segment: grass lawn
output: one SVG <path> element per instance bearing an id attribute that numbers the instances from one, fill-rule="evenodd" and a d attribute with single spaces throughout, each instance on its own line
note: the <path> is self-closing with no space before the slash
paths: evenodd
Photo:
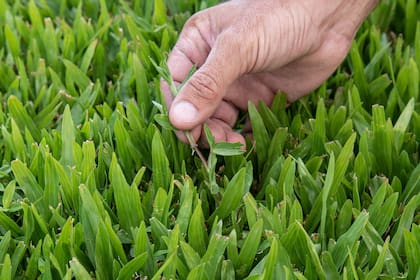
<path id="1" fill-rule="evenodd" d="M 177 140 L 167 120 L 166 110 L 159 88 L 160 68 L 184 23 L 193 12 L 215 4 L 213 0 L 148 1 L 102 0 L 0 0 L 0 279 L 324 279 L 420 279 L 420 2 L 415 0 L 383 0 L 362 27 L 347 58 L 333 76 L 312 94 L 287 107 L 285 96 L 279 93 L 272 107 L 250 105 L 249 111 L 237 125 L 240 130 L 247 116 L 251 117 L 255 140 L 242 155 L 233 145 L 211 143 L 210 151 L 203 150 L 207 168 L 190 147 Z"/>

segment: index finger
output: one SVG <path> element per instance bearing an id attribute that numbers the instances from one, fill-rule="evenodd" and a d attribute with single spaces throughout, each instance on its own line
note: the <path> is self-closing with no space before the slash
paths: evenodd
<path id="1" fill-rule="evenodd" d="M 207 26 L 208 24 L 208 19 L 198 14 L 190 19 L 185 25 L 176 44 L 169 55 L 167 63 L 172 78 L 176 84 L 180 84 L 187 78 L 190 71 L 195 64 L 198 68 L 204 64 L 211 50 L 209 34 L 209 33 L 204 30 L 209 30 Z M 164 82 L 162 85 L 162 90 L 164 93 L 167 106 L 170 107 L 173 99 L 169 86 Z"/>

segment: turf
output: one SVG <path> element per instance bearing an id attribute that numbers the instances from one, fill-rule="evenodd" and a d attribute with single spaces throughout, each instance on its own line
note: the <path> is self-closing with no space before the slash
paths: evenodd
<path id="1" fill-rule="evenodd" d="M 249 141 L 246 153 L 240 153 L 237 146 L 212 143 L 210 133 L 210 150 L 202 150 L 203 161 L 174 136 L 159 88 L 160 77 L 165 74 L 164 60 L 183 25 L 193 12 L 214 5 L 217 1 L 183 1 L 0 0 L 0 224 L 0 279 L 347 279 L 420 279 L 420 166 L 419 162 L 420 126 L 420 2 L 413 0 L 383 0 L 361 28 L 346 60 L 328 81 L 310 95 L 287 107 L 284 95 L 279 94 L 271 107 L 250 104 L 249 111 L 236 127 L 240 130 L 246 117 L 251 117 L 255 142 Z"/>

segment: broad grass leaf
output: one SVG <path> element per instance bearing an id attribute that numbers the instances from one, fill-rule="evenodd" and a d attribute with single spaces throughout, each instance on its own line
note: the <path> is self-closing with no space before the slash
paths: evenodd
<path id="1" fill-rule="evenodd" d="M 121 165 L 122 169 L 129 179 L 132 173 L 131 171 L 135 169 L 132 156 L 133 152 L 132 150 L 134 147 L 132 146 L 130 136 L 122 120 L 122 118 L 118 118 L 115 123 L 114 128 L 114 133 L 116 141 L 116 148 L 118 156 L 119 161 Z"/>
<path id="2" fill-rule="evenodd" d="M 5 25 L 4 28 L 4 33 L 8 48 L 12 55 L 15 60 L 18 56 L 19 58 L 20 48 L 20 43 L 18 38 L 12 30 L 9 25 Z"/>
<path id="3" fill-rule="evenodd" d="M 59 237 L 56 241 L 56 243 L 53 254 L 56 258 L 58 263 L 58 266 L 62 272 L 66 270 L 66 264 L 67 266 L 70 259 L 71 261 L 71 254 L 70 249 L 72 245 L 71 243 L 74 237 L 74 229 L 73 225 L 74 221 L 72 218 L 68 218 L 64 225 L 62 226 L 62 230 Z"/>
<path id="4" fill-rule="evenodd" d="M 45 186 L 43 200 L 47 203 L 49 207 L 53 207 L 53 208 L 57 207 L 60 202 L 60 189 L 59 184 L 60 180 L 59 180 L 57 172 L 55 170 L 55 165 L 53 161 L 52 160 L 52 156 L 48 155 L 47 154 L 45 161 L 45 167 L 44 178 Z"/>
<path id="5" fill-rule="evenodd" d="M 245 239 L 240 251 L 239 256 L 239 261 L 240 267 L 238 270 L 238 276 L 242 277 L 246 275 L 250 268 L 252 267 L 254 260 L 256 254 L 261 241 L 261 236 L 263 229 L 263 220 L 259 219 L 254 225 L 249 232 Z"/>
<path id="6" fill-rule="evenodd" d="M 229 237 L 227 245 L 227 256 L 228 258 L 232 263 L 235 268 L 238 267 L 239 267 L 239 256 L 238 251 L 237 234 L 235 229 L 233 229 L 229 235 Z"/>
<path id="7" fill-rule="evenodd" d="M 406 1 L 405 2 L 405 14 L 404 27 L 404 31 L 405 39 L 410 43 L 414 40 L 416 31 L 415 29 L 416 27 L 416 22 L 418 22 L 418 19 L 416 11 L 417 11 L 416 7 L 418 3 L 416 0 L 408 0 Z"/>
<path id="8" fill-rule="evenodd" d="M 290 211 L 289 225 L 290 225 L 295 222 L 303 223 L 303 211 L 301 206 L 298 200 L 294 200 L 293 204 Z"/>
<path id="9" fill-rule="evenodd" d="M 7 231 L 2 237 L 1 241 L 0 242 L 0 263 L 3 263 L 4 261 L 5 256 L 7 253 L 11 244 L 12 238 L 11 231 Z"/>
<path id="10" fill-rule="evenodd" d="M 420 203 L 420 194 L 418 194 L 411 197 L 411 198 L 406 205 L 405 204 L 404 210 L 400 218 L 397 229 L 393 237 L 392 236 L 391 244 L 395 250 L 400 253 L 402 252 L 403 248 L 404 238 L 403 240 L 404 230 L 409 230 L 413 222 L 414 214 L 416 213 L 416 209 L 419 207 Z"/>
<path id="11" fill-rule="evenodd" d="M 359 186 L 366 186 L 367 183 L 369 178 L 369 170 L 366 162 L 365 157 L 369 157 L 369 153 L 368 155 L 363 155 L 361 150 L 357 155 L 354 161 L 353 171 L 357 177 L 357 180 L 358 184 L 354 187 L 358 192 L 359 190 Z"/>
<path id="12" fill-rule="evenodd" d="M 383 269 L 384 265 L 384 263 L 387 251 L 388 251 L 389 243 L 389 239 L 388 237 L 384 244 L 380 250 L 380 254 L 374 266 L 373 267 L 366 276 L 365 280 L 371 280 L 378 279 L 379 276 Z"/>
<path id="13" fill-rule="evenodd" d="M 219 206 L 216 210 L 212 216 L 213 217 L 217 216 L 221 219 L 223 219 L 230 215 L 232 211 L 236 210 L 240 205 L 243 196 L 249 191 L 250 185 L 246 185 L 246 179 L 245 181 L 246 173 L 246 167 L 240 169 L 237 173 L 231 180 L 226 187 L 225 191 L 224 191 L 222 199 Z"/>
<path id="14" fill-rule="evenodd" d="M 31 204 L 30 207 L 30 209 L 34 218 L 36 222 L 36 224 L 41 232 L 38 233 L 45 235 L 48 235 L 49 233 L 47 222 L 45 220 L 47 217 L 44 215 L 40 214 L 35 204 Z"/>
<path id="15" fill-rule="evenodd" d="M 347 113 L 347 109 L 345 106 L 341 106 L 336 109 L 336 110 L 333 115 L 328 117 L 329 123 L 327 131 L 329 140 L 330 139 L 335 137 L 346 121 Z M 330 108 L 330 112 L 329 115 L 333 114 L 332 113 Z"/>
<path id="16" fill-rule="evenodd" d="M 314 245 L 311 239 L 300 223 L 294 222 L 288 229 L 286 234 L 282 236 L 280 240 L 282 244 L 285 248 L 287 252 L 290 257 L 290 261 L 296 265 L 301 268 L 310 268 L 306 265 L 310 264 L 311 268 L 315 271 L 317 276 L 321 279 L 325 279 L 325 273 L 322 267 L 318 254 Z M 306 262 L 308 257 L 309 263 Z"/>
<path id="17" fill-rule="evenodd" d="M 338 189 L 343 179 L 349 165 L 351 157 L 353 156 L 354 145 L 356 140 L 356 133 L 353 133 L 344 146 L 337 158 L 335 165 L 334 178 L 333 183 L 330 190 L 331 194 L 332 195 L 336 195 L 339 190 Z"/>
<path id="18" fill-rule="evenodd" d="M 188 241 L 192 248 L 201 256 L 203 256 L 206 250 L 208 238 L 206 228 L 204 221 L 204 216 L 203 211 L 201 206 L 201 202 L 199 200 L 191 217 L 190 224 L 188 228 Z"/>
<path id="19" fill-rule="evenodd" d="M 297 168 L 300 180 L 303 183 L 298 186 L 296 191 L 301 199 L 299 199 L 305 212 L 309 212 L 316 199 L 320 193 L 321 189 L 317 182 L 314 178 L 301 158 L 296 159 L 297 164 Z"/>
<path id="20" fill-rule="evenodd" d="M 99 224 L 104 222 L 103 221 L 93 196 L 85 186 L 81 185 L 79 188 L 81 201 L 80 214 L 80 219 L 82 226 L 88 255 L 92 263 L 95 263 L 95 242 L 98 232 Z"/>
<path id="21" fill-rule="evenodd" d="M 217 271 L 220 266 L 226 247 L 227 243 L 227 238 L 219 234 L 214 234 L 211 238 L 208 245 L 206 253 L 203 256 L 201 261 L 206 264 L 206 271 L 207 279 L 215 279 Z"/>
<path id="22" fill-rule="evenodd" d="M 13 253 L 11 255 L 11 279 L 16 279 L 16 274 L 18 269 L 22 264 L 22 262 L 25 256 L 26 250 L 27 252 L 27 247 L 23 241 L 17 241 L 17 245 L 16 243 Z"/>
<path id="23" fill-rule="evenodd" d="M 388 43 L 381 47 L 381 49 L 377 50 L 374 55 L 366 66 L 364 70 L 364 74 L 365 74 L 368 81 L 372 81 L 376 75 L 377 77 L 378 75 L 378 66 L 383 59 L 385 57 L 389 55 L 390 43 Z"/>
<path id="24" fill-rule="evenodd" d="M 146 226 L 144 222 L 145 221 L 142 221 L 137 231 L 136 236 L 134 242 L 134 252 L 136 257 L 144 253 L 147 253 L 146 264 L 145 262 L 144 270 L 147 276 L 148 275 L 153 275 L 156 271 L 157 270 L 156 265 L 153 259 L 153 250 L 146 231 Z"/>
<path id="25" fill-rule="evenodd" d="M 177 224 L 179 225 L 181 234 L 186 234 L 189 226 L 190 218 L 192 214 L 193 208 L 192 210 L 194 197 L 196 194 L 195 188 L 194 186 L 191 178 L 187 177 L 185 180 L 183 185 L 182 185 L 180 201 L 180 208 L 178 212 L 177 219 Z"/>
<path id="26" fill-rule="evenodd" d="M 12 203 L 16 188 L 16 183 L 15 181 L 11 181 L 5 188 L 3 193 L 2 200 L 2 207 L 5 209 L 9 209 Z"/>
<path id="27" fill-rule="evenodd" d="M 175 130 L 175 129 L 170 122 L 168 115 L 164 114 L 156 114 L 155 116 L 154 114 L 154 119 L 162 128 L 170 130 Z"/>
<path id="28" fill-rule="evenodd" d="M 51 171 L 51 177 L 57 177 L 61 185 L 60 192 L 61 201 L 62 201 L 64 205 L 68 210 L 73 208 L 78 209 L 78 204 L 79 200 L 78 195 L 78 189 L 74 185 L 71 180 L 63 165 L 58 162 L 52 155 L 46 155 L 46 162 L 50 162 L 47 164 L 51 164 L 53 168 Z"/>
<path id="29" fill-rule="evenodd" d="M 162 213 L 162 223 L 166 226 L 168 226 L 168 219 L 170 216 L 171 209 L 175 185 L 174 187 L 174 182 L 173 178 L 172 178 L 168 192 L 166 196 L 166 201 L 164 201 L 165 203 L 163 204 Z"/>
<path id="30" fill-rule="evenodd" d="M 151 279 L 154 280 L 162 279 L 161 278 L 161 276 L 163 273 L 167 268 L 170 264 L 174 264 L 177 260 L 177 251 L 174 251 L 171 255 L 166 258 L 165 262 L 159 269 Z"/>
<path id="31" fill-rule="evenodd" d="M 145 252 L 135 257 L 122 267 L 118 275 L 117 280 L 122 280 L 132 278 L 134 274 L 140 270 L 145 265 L 147 258 L 147 253 Z"/>
<path id="32" fill-rule="evenodd" d="M 350 48 L 350 52 L 349 52 L 352 65 L 352 70 L 354 74 L 354 79 L 355 83 L 359 90 L 362 97 L 366 97 L 368 93 L 368 83 L 365 74 L 364 69 L 364 65 L 358 47 L 357 43 L 353 43 L 352 47 Z"/>
<path id="33" fill-rule="evenodd" d="M 165 151 L 160 134 L 157 130 L 153 136 L 152 143 L 152 154 L 153 172 L 152 176 L 153 180 L 153 184 L 155 187 L 155 191 L 159 188 L 168 189 L 170 184 L 172 175 L 171 170 L 169 167 L 169 162 L 167 157 Z"/>
<path id="34" fill-rule="evenodd" d="M 415 279 L 418 274 L 420 270 L 420 242 L 413 233 L 407 230 L 404 230 L 404 244 L 405 254 L 407 258 L 408 268 L 408 279 Z"/>
<path id="35" fill-rule="evenodd" d="M 136 96 L 139 103 L 143 110 L 141 111 L 143 119 L 147 119 L 149 113 L 151 108 L 152 102 L 147 79 L 147 73 L 143 64 L 143 63 L 136 54 L 132 54 L 132 73 L 135 78 L 136 86 Z"/>
<path id="36" fill-rule="evenodd" d="M 269 147 L 270 140 L 268 133 L 266 129 L 263 121 L 260 115 L 255 107 L 253 103 L 249 102 L 248 107 L 250 117 L 252 125 L 253 134 L 255 139 L 256 149 L 258 161 L 258 166 L 262 169 L 263 166 L 268 156 L 267 151 L 267 147 Z"/>
<path id="37" fill-rule="evenodd" d="M 325 275 L 326 279 L 339 279 L 340 277 L 339 273 L 332 258 L 332 256 L 329 251 L 324 251 L 321 255 L 320 261 L 321 259 L 322 266 L 325 272 Z"/>
<path id="38" fill-rule="evenodd" d="M 79 261 L 77 258 L 73 258 L 70 262 L 70 266 L 76 280 L 91 280 L 91 277 L 89 273 L 86 269 Z"/>
<path id="39" fill-rule="evenodd" d="M 402 193 L 402 194 L 401 198 L 404 203 L 407 203 L 413 196 L 414 195 L 419 193 L 420 191 L 420 165 L 417 165 L 417 166 L 412 172 L 404 189 Z"/>
<path id="40" fill-rule="evenodd" d="M 385 91 L 386 93 L 387 88 L 392 84 L 392 80 L 389 78 L 388 74 L 382 74 L 384 75 L 380 76 L 371 82 L 368 89 L 372 97 L 371 98 L 375 100 L 374 98 L 379 98 Z"/>
<path id="41" fill-rule="evenodd" d="M 74 144 L 76 138 L 75 129 L 72 117 L 70 110 L 70 107 L 67 105 L 65 108 L 63 116 L 62 125 L 62 146 L 61 157 L 60 162 L 65 166 L 71 166 L 74 164 L 73 151 L 73 142 Z"/>
<path id="42" fill-rule="evenodd" d="M 408 94 L 409 98 L 413 98 L 418 101 L 419 93 L 420 89 L 419 88 L 420 80 L 420 76 L 419 71 L 420 73 L 420 67 L 413 58 L 410 58 L 408 66 L 409 70 L 409 75 Z"/>
<path id="43" fill-rule="evenodd" d="M 154 217 L 153 216 L 150 220 L 151 232 L 153 239 L 154 242 L 157 247 L 161 249 L 165 248 L 166 246 L 164 243 L 164 237 L 166 237 L 169 235 L 169 231 L 164 224 Z"/>
<path id="44" fill-rule="evenodd" d="M 22 104 L 16 97 L 12 95 L 8 98 L 7 107 L 11 116 L 16 122 L 17 125 L 22 129 L 26 127 L 31 133 L 33 137 L 37 140 L 39 140 L 41 135 L 39 130 L 37 126 L 35 124 L 32 118 Z"/>
<path id="45" fill-rule="evenodd" d="M 189 274 L 188 275 L 187 280 L 203 279 L 207 279 L 206 274 L 206 265 L 204 264 L 200 264 L 200 265 L 191 270 Z"/>
<path id="46" fill-rule="evenodd" d="M 182 251 L 182 253 L 185 259 L 185 261 L 189 269 L 192 270 L 196 267 L 200 265 L 201 260 L 200 256 L 188 243 L 181 241 L 180 243 L 180 247 Z"/>
<path id="47" fill-rule="evenodd" d="M 394 126 L 394 130 L 395 134 L 394 139 L 394 145 L 396 149 L 397 152 L 399 152 L 403 146 L 404 136 L 412 117 L 415 107 L 415 100 L 412 98 L 406 106 L 403 111 L 400 115 L 397 121 Z"/>
<path id="48" fill-rule="evenodd" d="M 37 34 L 42 34 L 41 30 L 43 27 L 43 22 L 38 8 L 33 0 L 30 0 L 28 4 L 28 10 L 30 19 L 33 26 L 36 31 L 40 33 Z"/>
<path id="49" fill-rule="evenodd" d="M 353 203 L 352 205 L 352 200 L 348 199 L 342 206 L 336 221 L 335 228 L 336 232 L 336 236 L 340 236 L 346 232 L 349 228 L 351 226 L 352 218 L 352 209 Z"/>
<path id="50" fill-rule="evenodd" d="M 95 260 L 96 274 L 98 279 L 112 279 L 113 272 L 113 268 L 112 261 L 114 260 L 111 246 L 110 241 L 107 230 L 102 222 L 101 224 L 100 222 L 97 232 L 95 243 Z"/>
<path id="51" fill-rule="evenodd" d="M 31 202 L 35 202 L 40 199 L 43 195 L 43 189 L 38 183 L 35 177 L 25 164 L 19 160 L 16 160 L 11 163 L 12 170 L 18 184 L 25 194 L 25 195 Z"/>
<path id="52" fill-rule="evenodd" d="M 420 70 L 420 23 L 419 21 L 417 22 L 416 31 L 414 44 L 415 46 L 415 53 L 416 63 L 419 68 L 419 72 Z"/>
<path id="53" fill-rule="evenodd" d="M 129 233 L 134 228 L 139 226 L 140 222 L 144 220 L 144 215 L 142 210 L 141 201 L 138 189 L 129 185 L 126 180 L 124 175 L 117 161 L 115 153 L 112 158 L 109 175 L 110 180 L 113 191 L 116 206 L 120 224 L 125 231 Z"/>
<path id="54" fill-rule="evenodd" d="M 399 195 L 398 193 L 393 193 L 393 194 L 389 196 L 383 204 L 374 211 L 370 211 L 370 219 L 369 219 L 372 224 L 377 230 L 380 235 L 383 235 L 389 227 L 394 215 Z"/>
<path id="55" fill-rule="evenodd" d="M 258 103 L 258 107 L 260 115 L 263 121 L 266 126 L 268 132 L 272 135 L 274 134 L 281 125 L 280 122 L 275 115 L 267 106 L 264 102 L 260 101 Z"/>
<path id="56" fill-rule="evenodd" d="M 70 60 L 64 59 L 63 62 L 66 68 L 66 80 L 76 84 L 80 90 L 80 91 L 84 91 L 91 83 L 91 82 L 87 75 L 77 66 L 72 62 Z"/>
<path id="57" fill-rule="evenodd" d="M 16 123 L 13 119 L 11 119 L 12 131 L 12 138 L 13 144 L 12 148 L 14 151 L 17 158 L 24 162 L 26 162 L 26 157 L 27 159 L 26 152 L 26 148 L 25 143 L 21 134 L 19 128 Z"/>
<path id="58" fill-rule="evenodd" d="M 51 126 L 52 123 L 55 123 L 55 119 L 60 108 L 61 108 L 62 104 L 61 99 L 62 101 L 62 96 L 61 94 L 57 94 L 53 99 L 48 101 L 48 104 L 44 106 L 40 112 L 33 118 L 35 124 L 40 128 L 45 128 Z M 50 92 L 54 91 L 52 87 L 51 86 L 48 90 Z"/>
<path id="59" fill-rule="evenodd" d="M 384 241 L 381 236 L 372 225 L 369 221 L 366 226 L 365 230 L 362 235 L 363 242 L 366 246 L 360 248 L 357 253 L 360 255 L 377 254 L 377 249 L 384 246 Z M 404 265 L 400 257 L 395 250 L 392 245 L 389 246 L 389 250 L 386 254 L 385 263 L 386 268 L 389 273 L 395 277 L 400 273 L 398 268 Z M 357 255 L 353 253 L 354 257 L 353 260 Z M 376 257 L 372 260 L 376 261 Z M 350 254 L 349 259 L 350 261 Z"/>
<path id="60" fill-rule="evenodd" d="M 289 136 L 288 132 L 288 128 L 278 128 L 271 139 L 271 142 L 268 151 L 267 166 L 273 166 L 276 161 L 283 155 L 285 145 L 286 145 Z M 267 173 L 264 173 L 263 177 L 268 177 L 264 175 Z"/>
<path id="61" fill-rule="evenodd" d="M 217 144 L 216 142 L 212 148 L 212 152 L 217 155 L 226 156 L 230 156 L 241 155 L 246 151 L 242 149 L 240 149 L 244 146 L 242 144 L 238 142 L 239 143 L 218 142 Z"/>
<path id="62" fill-rule="evenodd" d="M 153 19 L 153 23 L 157 25 L 164 25 L 167 21 L 166 14 L 166 10 L 165 1 L 161 0 L 154 0 L 154 8 Z"/>
<path id="63" fill-rule="evenodd" d="M 157 191 L 153 205 L 153 217 L 158 219 L 160 221 L 165 225 L 167 224 L 163 221 L 167 219 L 164 216 L 164 210 L 165 206 L 168 196 L 166 192 L 166 191 L 161 188 L 160 187 Z"/>
<path id="64" fill-rule="evenodd" d="M 316 107 L 317 107 L 316 115 L 313 126 L 313 131 L 310 137 L 311 147 L 311 154 L 314 155 L 320 155 L 324 153 L 325 151 L 325 147 L 324 147 L 326 140 L 326 121 L 327 115 L 324 100 L 320 99 Z"/>
<path id="65" fill-rule="evenodd" d="M 295 161 L 292 157 L 288 157 L 283 164 L 282 168 L 277 185 L 277 188 L 280 193 L 278 195 L 278 201 L 274 202 L 279 202 L 284 199 L 294 199 L 294 185 L 295 179 L 296 165 Z"/>
<path id="66" fill-rule="evenodd" d="M 327 205 L 328 200 L 330 195 L 331 189 L 333 185 L 333 180 L 335 176 L 335 158 L 334 154 L 331 154 L 328 166 L 328 168 L 324 185 L 322 192 L 322 205 L 321 220 L 320 233 L 321 241 L 323 248 L 323 250 L 326 250 L 327 237 L 325 231 L 327 215 L 329 204 Z"/>
<path id="67" fill-rule="evenodd" d="M 279 251 L 278 248 L 278 242 L 276 238 L 274 238 L 271 243 L 270 249 L 265 263 L 263 275 L 262 279 L 267 280 L 275 279 L 274 278 L 274 274 L 278 256 Z"/>
<path id="68" fill-rule="evenodd" d="M 257 221 L 258 207 L 256 202 L 254 198 L 251 193 L 248 193 L 244 195 L 243 199 L 244 201 L 246 214 L 248 226 L 251 228 L 252 228 Z"/>
<path id="69" fill-rule="evenodd" d="M 162 239 L 165 241 L 167 249 L 167 254 L 170 255 L 174 252 L 177 252 L 179 245 L 180 236 L 179 231 L 179 226 L 175 225 L 174 229 L 169 231 L 168 237 L 164 236 Z M 167 279 L 172 279 L 176 278 L 176 273 L 178 265 L 179 267 L 178 257 L 176 257 L 176 260 L 169 264 L 163 273 L 163 277 Z"/>
<path id="70" fill-rule="evenodd" d="M 341 269 L 345 262 L 348 256 L 346 248 L 352 248 L 362 234 L 365 228 L 369 218 L 369 214 L 366 212 L 361 212 L 347 232 L 340 236 L 333 248 L 332 247 L 331 254 L 332 256 L 337 268 Z"/>
<path id="71" fill-rule="evenodd" d="M 0 278 L 6 280 L 11 280 L 12 278 L 12 268 L 10 256 L 11 255 L 7 254 L 6 255 L 2 264 L 1 272 L 0 274 Z"/>
<path id="72" fill-rule="evenodd" d="M 232 280 L 236 279 L 235 276 L 235 271 L 231 261 L 229 260 L 223 260 L 222 263 L 220 279 L 223 280 Z"/>
<path id="73" fill-rule="evenodd" d="M 27 262 L 27 267 L 25 273 L 25 279 L 32 280 L 36 279 L 37 276 L 39 272 L 38 271 L 38 263 L 41 256 L 42 242 L 43 241 L 39 241 L 36 247 L 30 249 L 30 256 Z"/>
<path id="74" fill-rule="evenodd" d="M 91 64 L 92 60 L 94 56 L 96 47 L 98 43 L 98 40 L 93 40 L 88 47 L 85 52 L 81 61 L 80 66 L 80 70 L 85 74 L 87 74 L 88 69 Z"/>

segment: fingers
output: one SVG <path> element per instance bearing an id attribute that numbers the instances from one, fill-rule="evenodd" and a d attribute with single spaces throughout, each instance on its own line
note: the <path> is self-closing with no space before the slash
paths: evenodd
<path id="1" fill-rule="evenodd" d="M 210 130 L 211 131 L 216 143 L 221 142 L 240 143 L 244 146 L 241 147 L 244 149 L 246 148 L 246 143 L 245 139 L 241 134 L 234 131 L 233 131 L 231 127 L 224 122 L 220 120 L 216 119 L 210 119 L 208 120 L 207 120 L 206 124 Z M 201 144 L 207 147 L 208 145 L 207 139 L 204 138 L 206 137 L 202 137 L 201 142 Z M 201 134 L 204 135 L 204 133 Z"/>
<path id="2" fill-rule="evenodd" d="M 217 121 L 219 124 L 223 123 L 223 128 L 226 130 L 232 130 L 232 128 L 235 124 L 237 120 L 238 116 L 238 109 L 230 103 L 223 100 L 220 105 L 212 116 L 206 122 L 207 126 L 211 122 Z M 202 125 L 198 125 L 191 130 L 190 133 L 194 140 L 198 142 L 203 134 L 201 134 L 203 127 Z M 177 131 L 176 133 L 179 139 L 180 139 L 187 144 L 187 140 L 184 134 L 184 131 Z M 224 135 L 217 138 L 225 139 L 221 141 L 227 141 L 228 137 L 227 139 Z"/>
<path id="3" fill-rule="evenodd" d="M 230 36 L 229 32 L 225 32 L 219 35 L 207 58 L 204 63 L 189 80 L 184 86 L 175 98 L 172 103 L 169 114 L 170 119 L 173 125 L 179 129 L 184 130 L 188 130 L 206 121 L 216 110 L 223 98 L 229 85 L 241 75 L 241 63 L 238 52 L 239 47 L 236 40 Z"/>
<path id="4" fill-rule="evenodd" d="M 279 88 L 273 87 L 267 87 L 268 83 L 263 80 L 264 74 L 249 74 L 241 77 L 231 85 L 228 89 L 224 99 L 228 101 L 243 110 L 247 110 L 248 106 L 248 100 L 257 105 L 260 100 L 265 104 L 270 105 L 275 95 Z"/>
<path id="5" fill-rule="evenodd" d="M 176 44 L 172 50 L 168 58 L 167 64 L 171 74 L 172 78 L 177 85 L 181 84 L 187 77 L 190 71 L 195 64 L 199 68 L 205 61 L 210 51 L 208 39 L 203 37 L 203 33 L 199 29 L 207 29 L 207 20 L 195 20 L 192 18 L 185 26 Z M 162 91 L 164 94 L 168 108 L 170 108 L 174 99 L 167 83 L 162 80 L 161 85 Z"/>

